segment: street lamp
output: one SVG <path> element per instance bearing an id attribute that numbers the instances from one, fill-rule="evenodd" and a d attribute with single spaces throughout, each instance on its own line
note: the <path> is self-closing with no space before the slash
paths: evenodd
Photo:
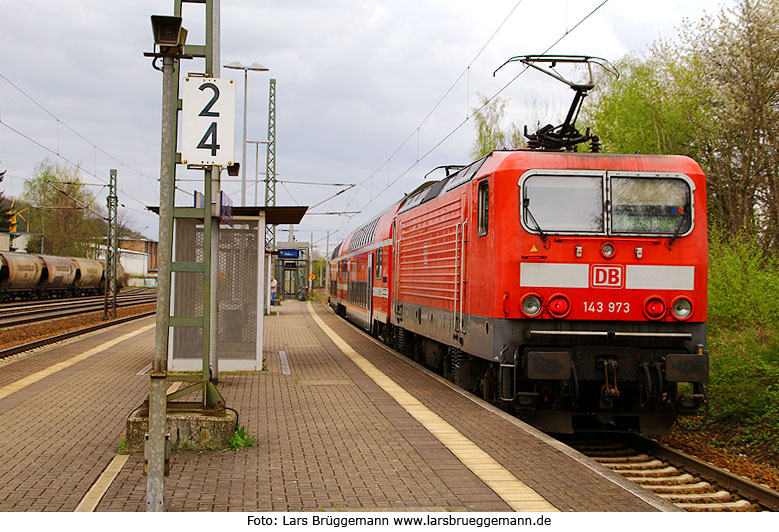
<path id="1" fill-rule="evenodd" d="M 246 175 L 246 164 L 247 108 L 248 70 L 257 71 L 268 71 L 269 69 L 255 62 L 246 67 L 237 61 L 223 66 L 229 69 L 243 70 L 245 75 L 244 90 L 243 126 L 243 143 L 241 166 L 241 178 L 242 182 L 241 197 L 241 205 L 246 207 Z"/>
<path id="2" fill-rule="evenodd" d="M 255 144 L 256 148 L 255 174 L 255 191 L 254 206 L 258 206 L 259 171 L 258 167 L 259 161 L 259 145 L 262 144 L 269 145 L 270 141 L 266 140 L 247 140 L 245 144 Z"/>

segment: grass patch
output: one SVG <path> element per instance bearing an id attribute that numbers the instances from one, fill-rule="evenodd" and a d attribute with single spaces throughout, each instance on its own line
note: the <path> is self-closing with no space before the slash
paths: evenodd
<path id="1" fill-rule="evenodd" d="M 255 437 L 249 435 L 243 425 L 240 425 L 228 443 L 229 450 L 238 451 L 246 447 L 252 447 L 256 439 Z"/>

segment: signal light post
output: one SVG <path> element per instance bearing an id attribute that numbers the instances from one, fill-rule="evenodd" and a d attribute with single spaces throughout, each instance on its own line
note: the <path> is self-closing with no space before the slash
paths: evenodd
<path id="1" fill-rule="evenodd" d="M 148 408 L 148 440 L 146 444 L 147 511 L 164 511 L 164 478 L 169 468 L 169 437 L 165 434 L 168 421 L 168 402 L 178 410 L 200 415 L 225 417 L 224 400 L 210 379 L 210 367 L 216 316 L 215 309 L 215 286 L 212 265 L 216 264 L 218 220 L 212 215 L 213 202 L 218 193 L 221 168 L 233 166 L 234 145 L 229 134 L 234 130 L 234 84 L 219 78 L 219 0 L 174 0 L 174 16 L 151 16 L 157 52 L 143 54 L 154 58 L 153 67 L 163 72 L 160 187 L 160 218 L 156 331 Z M 199 327 L 202 332 L 202 370 L 199 375 L 169 373 L 167 364 L 171 327 Z M 202 316 L 171 316 L 171 280 L 173 272 L 202 273 Z M 203 220 L 203 262 L 174 261 L 172 256 L 174 224 L 176 218 Z M 175 172 L 177 163 L 204 169 L 203 194 L 205 201 L 203 207 L 187 208 L 175 206 Z M 186 45 L 186 30 L 180 26 L 183 3 L 199 3 L 205 6 L 205 45 Z M 182 148 L 179 154 L 177 148 L 180 59 L 205 58 L 206 73 L 187 75 L 182 93 Z M 201 390 L 201 401 L 197 403 L 179 403 L 172 401 L 197 388 Z M 168 396 L 165 389 L 168 382 L 187 382 L 189 386 Z M 162 69 L 155 64 L 162 58 Z M 196 117 L 206 117 L 205 124 Z M 207 99 L 202 103 L 198 97 Z"/>

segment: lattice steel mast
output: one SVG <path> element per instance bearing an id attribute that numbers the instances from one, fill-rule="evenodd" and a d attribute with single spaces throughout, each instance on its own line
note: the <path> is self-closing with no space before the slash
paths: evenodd
<path id="1" fill-rule="evenodd" d="M 118 230 L 118 200 L 116 190 L 117 169 L 110 169 L 109 186 L 109 191 L 107 199 L 107 212 L 108 210 L 107 223 L 108 227 L 105 254 L 105 277 L 104 310 L 103 320 L 114 319 L 118 316 L 116 315 L 117 303 L 117 268 L 119 243 Z"/>
<path id="2" fill-rule="evenodd" d="M 275 155 L 276 149 L 276 79 L 270 79 L 269 93 L 268 128 L 267 141 L 268 139 L 266 175 L 265 207 L 271 207 L 276 205 L 276 159 Z M 267 224 L 265 231 L 265 243 L 266 249 L 275 250 L 276 236 L 276 230 L 275 225 Z"/>

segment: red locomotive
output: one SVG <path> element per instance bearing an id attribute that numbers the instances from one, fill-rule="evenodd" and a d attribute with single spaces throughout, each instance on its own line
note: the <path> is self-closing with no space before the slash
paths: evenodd
<path id="1" fill-rule="evenodd" d="M 428 182 L 347 237 L 334 251 L 331 261 L 330 306 L 405 353 L 488 400 L 513 406 L 520 416 L 545 431 L 564 433 L 594 430 L 616 430 L 655 433 L 668 432 L 677 416 L 696 412 L 704 402 L 703 384 L 708 376 L 708 359 L 705 349 L 707 297 L 707 236 L 705 176 L 697 163 L 687 157 L 564 152 L 534 149 L 494 152 L 436 182 Z"/>

